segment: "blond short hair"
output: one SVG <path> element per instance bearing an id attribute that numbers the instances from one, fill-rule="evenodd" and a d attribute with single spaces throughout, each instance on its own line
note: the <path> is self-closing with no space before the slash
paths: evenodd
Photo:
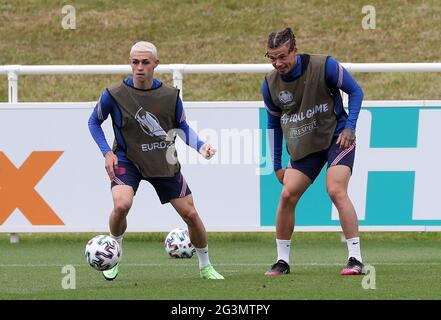
<path id="1" fill-rule="evenodd" d="M 131 57 L 133 53 L 138 52 L 148 52 L 152 53 L 155 59 L 159 58 L 158 57 L 157 53 L 157 49 L 154 44 L 151 43 L 146 41 L 139 41 L 132 46 L 130 51 L 130 55 Z"/>

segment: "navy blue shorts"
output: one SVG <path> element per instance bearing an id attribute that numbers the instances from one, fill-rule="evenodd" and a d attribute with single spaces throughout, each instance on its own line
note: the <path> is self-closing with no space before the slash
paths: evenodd
<path id="1" fill-rule="evenodd" d="M 329 148 L 309 155 L 301 159 L 296 161 L 290 160 L 287 168 L 292 168 L 296 169 L 300 171 L 310 178 L 313 182 L 319 174 L 325 163 L 327 162 L 327 168 L 336 165 L 344 165 L 349 167 L 352 174 L 352 170 L 355 156 L 355 141 L 348 149 L 341 150 L 336 143 L 338 137 L 334 137 Z"/>
<path id="2" fill-rule="evenodd" d="M 118 166 L 118 170 L 116 170 L 116 178 L 112 180 L 111 187 L 118 185 L 131 185 L 135 194 L 136 194 L 140 181 L 145 180 L 149 182 L 154 188 L 162 204 L 168 203 L 171 200 L 177 198 L 182 198 L 192 193 L 180 171 L 176 173 L 176 175 L 172 177 L 156 177 L 144 179 L 139 172 L 139 171 L 131 162 L 119 162 Z"/>

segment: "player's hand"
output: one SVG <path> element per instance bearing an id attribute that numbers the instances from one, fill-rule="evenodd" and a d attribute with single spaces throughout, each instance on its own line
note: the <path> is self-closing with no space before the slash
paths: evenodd
<path id="1" fill-rule="evenodd" d="M 340 134 L 336 142 L 339 146 L 340 150 L 343 150 L 349 148 L 355 141 L 355 132 L 354 130 L 349 128 L 345 128 Z"/>
<path id="2" fill-rule="evenodd" d="M 210 144 L 206 143 L 202 145 L 199 151 L 199 152 L 206 160 L 210 159 L 215 155 L 216 151 Z"/>
<path id="3" fill-rule="evenodd" d="M 276 171 L 276 176 L 280 183 L 283 184 L 284 177 L 285 171 L 285 169 L 280 169 Z"/>
<path id="4" fill-rule="evenodd" d="M 105 168 L 110 179 L 111 180 L 112 180 L 116 177 L 115 172 L 118 168 L 118 160 L 117 156 L 112 152 L 114 151 L 110 151 L 106 153 L 105 158 Z"/>

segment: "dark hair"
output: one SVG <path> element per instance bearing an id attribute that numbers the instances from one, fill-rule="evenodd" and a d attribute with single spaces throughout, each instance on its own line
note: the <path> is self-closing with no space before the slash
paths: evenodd
<path id="1" fill-rule="evenodd" d="M 290 52 L 294 49 L 296 45 L 296 41 L 295 36 L 291 29 L 291 28 L 288 27 L 283 30 L 275 32 L 270 33 L 268 37 L 267 48 L 270 49 L 274 49 L 279 47 L 283 45 L 287 45 L 289 49 L 289 53 Z"/>

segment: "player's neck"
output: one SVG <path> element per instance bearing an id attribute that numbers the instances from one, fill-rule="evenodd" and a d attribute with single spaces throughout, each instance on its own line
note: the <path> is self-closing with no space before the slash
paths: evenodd
<path id="1" fill-rule="evenodd" d="M 153 79 L 144 81 L 138 81 L 134 79 L 133 80 L 133 84 L 135 88 L 144 90 L 149 89 L 151 88 L 153 83 Z"/>

